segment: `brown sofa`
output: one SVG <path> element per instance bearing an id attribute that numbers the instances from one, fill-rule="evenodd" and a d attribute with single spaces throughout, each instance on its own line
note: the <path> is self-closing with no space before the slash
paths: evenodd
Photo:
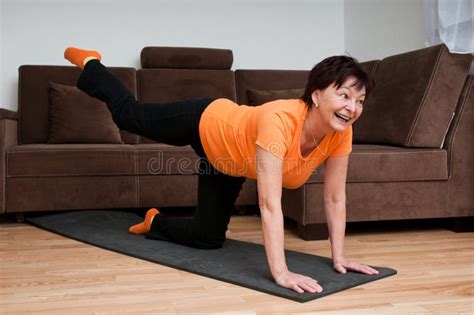
<path id="1" fill-rule="evenodd" d="M 423 218 L 464 218 L 474 216 L 473 184 L 474 170 L 474 151 L 472 143 L 474 111 L 472 77 L 468 77 L 471 56 L 451 54 L 441 45 L 361 64 L 375 82 L 375 89 L 366 102 L 364 113 L 354 127 L 354 143 L 347 179 L 347 221 L 366 221 Z M 197 156 L 189 146 L 175 147 L 158 143 L 120 130 L 121 143 L 50 143 L 53 113 L 50 82 L 74 87 L 80 72 L 76 67 L 23 65 L 19 70 L 19 96 L 18 113 L 4 109 L 0 110 L 1 160 L 1 191 L 0 212 L 17 212 L 113 208 L 178 207 L 195 205 L 197 200 Z M 141 101 L 160 102 L 199 97 L 226 97 L 243 104 L 255 105 L 272 99 L 298 96 L 304 86 L 308 71 L 273 70 L 230 70 L 233 59 L 231 51 L 222 49 L 147 47 L 141 53 L 142 69 L 124 68 L 111 68 Z M 324 167 L 320 167 L 304 186 L 294 190 L 283 190 L 283 206 L 285 215 L 298 223 L 298 233 L 304 240 L 327 238 L 322 192 Z M 258 200 L 255 180 L 246 180 L 236 206 L 256 206 Z"/>

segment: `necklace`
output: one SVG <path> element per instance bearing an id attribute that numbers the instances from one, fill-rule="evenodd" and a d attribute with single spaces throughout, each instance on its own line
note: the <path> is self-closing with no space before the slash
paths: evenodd
<path id="1" fill-rule="evenodd" d="M 321 153 L 321 155 L 322 153 L 325 157 L 326 155 L 320 148 L 314 136 L 313 131 L 311 120 L 312 119 L 308 119 L 310 126 L 310 131 L 313 141 L 316 146 L 316 147 Z"/>

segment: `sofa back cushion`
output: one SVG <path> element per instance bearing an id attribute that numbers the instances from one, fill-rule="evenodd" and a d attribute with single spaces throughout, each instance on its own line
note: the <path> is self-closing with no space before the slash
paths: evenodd
<path id="1" fill-rule="evenodd" d="M 361 69 L 368 75 L 369 81 L 373 81 L 371 82 L 373 83 L 376 71 L 380 63 L 380 60 L 372 60 L 370 61 L 362 62 L 358 64 Z"/>
<path id="2" fill-rule="evenodd" d="M 235 71 L 237 103 L 247 105 L 259 105 L 263 102 L 279 98 L 294 98 L 292 97 L 300 98 L 304 93 L 299 94 L 305 87 L 309 71 L 303 70 L 239 70 Z"/>
<path id="3" fill-rule="evenodd" d="M 225 49 L 201 48 L 166 47 L 146 47 L 142 49 L 140 57 L 141 61 L 141 65 L 143 69 L 151 69 L 155 68 L 168 69 L 213 69 L 217 70 L 230 69 L 233 62 L 233 54 L 231 50 Z"/>
<path id="4" fill-rule="evenodd" d="M 300 98 L 303 96 L 309 73 L 309 71 L 303 70 L 239 70 L 235 71 L 237 94 L 237 100 L 239 104 L 251 105 L 254 106 L 278 99 Z M 377 59 L 359 64 L 364 71 L 368 74 L 372 79 L 379 62 Z"/>
<path id="5" fill-rule="evenodd" d="M 23 65 L 19 69 L 19 98 L 18 103 L 19 125 L 19 144 L 47 143 L 50 131 L 50 90 L 49 83 L 54 83 L 71 86 L 75 86 L 82 70 L 76 67 L 62 66 Z M 132 93 L 136 94 L 136 78 L 135 69 L 131 68 L 109 68 L 112 72 L 116 74 Z M 120 132 L 122 139 L 125 143 L 138 143 L 138 136 L 121 130 Z"/>
<path id="6" fill-rule="evenodd" d="M 123 144 L 119 129 L 112 119 L 112 116 L 106 104 L 99 100 L 91 97 L 74 86 L 68 86 L 54 83 L 50 83 L 50 130 L 49 137 L 47 142 L 51 144 L 78 143 L 106 143 Z"/>
<path id="7" fill-rule="evenodd" d="M 145 47 L 141 53 L 141 64 L 145 69 L 137 70 L 138 94 L 138 99 L 143 102 L 153 103 L 179 101 L 188 99 L 209 97 L 214 98 L 227 98 L 235 101 L 235 84 L 234 73 L 230 70 L 232 63 L 232 51 L 220 49 L 161 47 Z M 154 143 L 154 141 L 141 136 L 141 143 Z"/>
<path id="8" fill-rule="evenodd" d="M 300 88 L 296 89 L 271 90 L 248 89 L 247 98 L 248 96 L 248 105 L 253 105 L 251 106 L 260 105 L 272 101 L 282 99 L 299 99 L 304 93 L 305 88 Z"/>
<path id="9" fill-rule="evenodd" d="M 440 148 L 452 117 L 471 63 L 471 55 L 451 54 L 443 44 L 435 46 L 385 58 L 378 65 L 375 75 L 375 88 L 366 100 L 363 113 L 354 126 L 354 143 L 361 143 L 391 145 L 410 147 L 427 147 Z"/>

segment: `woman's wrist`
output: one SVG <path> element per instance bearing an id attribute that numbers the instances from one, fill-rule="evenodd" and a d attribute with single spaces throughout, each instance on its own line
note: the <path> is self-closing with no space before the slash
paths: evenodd
<path id="1" fill-rule="evenodd" d="M 285 274 L 286 276 L 289 272 L 289 271 L 287 268 L 286 270 L 282 270 L 277 272 L 272 273 L 272 276 L 275 282 L 277 282 L 277 283 L 286 277 Z"/>
<path id="2" fill-rule="evenodd" d="M 333 248 L 331 249 L 332 257 L 333 259 L 342 258 L 344 258 L 345 257 L 344 252 L 344 250 L 340 248 Z"/>
<path id="3" fill-rule="evenodd" d="M 282 268 L 277 269 L 279 270 L 273 270 L 272 273 L 273 278 L 275 279 L 289 271 L 288 268 L 284 267 Z"/>
<path id="4" fill-rule="evenodd" d="M 343 258 L 345 257 L 344 252 L 344 242 L 342 237 L 342 242 L 340 239 L 337 243 L 335 242 L 331 239 L 331 251 L 333 259 Z"/>

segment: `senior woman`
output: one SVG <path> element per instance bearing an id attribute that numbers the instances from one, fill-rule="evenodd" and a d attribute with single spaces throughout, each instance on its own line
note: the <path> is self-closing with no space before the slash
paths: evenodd
<path id="1" fill-rule="evenodd" d="M 64 53 L 66 59 L 83 69 L 77 84 L 79 89 L 106 103 L 116 124 L 120 128 L 162 143 L 179 146 L 190 145 L 200 157 L 198 181 L 198 201 L 193 219 L 160 215 L 158 210 L 153 208 L 148 211 L 143 222 L 129 228 L 129 232 L 137 234 L 145 234 L 147 238 L 169 241 L 200 249 L 213 249 L 222 247 L 235 201 L 246 178 L 256 179 L 266 255 L 272 276 L 277 284 L 298 292 L 322 292 L 322 287 L 312 278 L 288 271 L 284 254 L 284 225 L 281 202 L 282 188 L 296 188 L 302 185 L 316 168 L 325 162 L 324 186 L 324 201 L 329 230 L 334 269 L 341 273 L 351 270 L 371 275 L 379 272 L 366 265 L 348 261 L 343 253 L 346 216 L 345 183 L 349 157 L 352 147 L 352 125 L 361 114 L 368 87 L 367 76 L 352 58 L 345 56 L 335 56 L 324 59 L 311 70 L 304 94 L 301 99 L 279 100 L 254 107 L 236 104 L 228 99 L 213 99 L 207 98 L 167 103 L 145 103 L 137 101 L 130 91 L 100 62 L 101 56 L 98 52 L 69 47 Z"/>

